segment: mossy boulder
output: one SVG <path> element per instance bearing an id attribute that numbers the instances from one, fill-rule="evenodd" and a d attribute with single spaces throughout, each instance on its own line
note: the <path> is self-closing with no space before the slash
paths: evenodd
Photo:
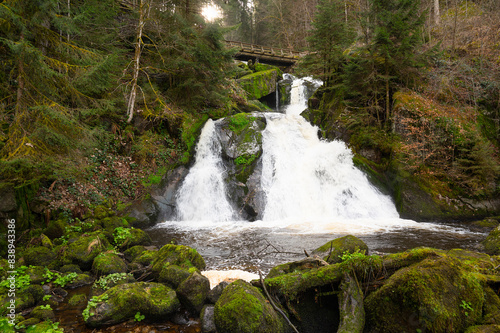
<path id="1" fill-rule="evenodd" d="M 144 245 L 146 246 L 151 245 L 152 242 L 150 236 L 144 231 L 140 229 L 132 228 L 127 228 L 119 227 L 114 230 L 114 240 L 116 245 L 122 250 L 123 250 L 139 245 Z"/>
<path id="2" fill-rule="evenodd" d="M 500 225 L 493 230 L 491 231 L 487 237 L 482 243 L 485 249 L 485 252 L 492 255 L 496 255 L 500 254 Z"/>
<path id="3" fill-rule="evenodd" d="M 123 252 L 124 256 L 127 261 L 131 262 L 136 258 L 142 254 L 147 249 L 143 246 L 141 245 L 137 245 L 132 247 L 131 247 Z"/>
<path id="4" fill-rule="evenodd" d="M 46 267 L 38 266 L 29 266 L 24 273 L 29 275 L 31 284 L 42 284 L 48 279 L 44 276 L 46 272 Z"/>
<path id="5" fill-rule="evenodd" d="M 282 73 L 278 68 L 270 69 L 261 71 L 247 75 L 246 75 L 236 80 L 246 92 L 249 100 L 259 99 L 268 95 L 272 93 L 276 92 L 276 88 L 278 80 L 281 79 Z"/>
<path id="6" fill-rule="evenodd" d="M 30 285 L 26 287 L 16 291 L 15 305 L 15 309 L 16 313 L 20 313 L 21 311 L 29 308 L 34 306 L 38 303 L 41 302 L 45 293 L 40 285 Z M 0 295 L 0 315 L 5 315 L 8 311 L 7 307 L 10 306 L 10 298 L 7 293 Z"/>
<path id="7" fill-rule="evenodd" d="M 356 237 L 351 235 L 347 235 L 330 241 L 318 248 L 313 251 L 313 254 L 323 258 L 326 261 L 331 264 L 340 262 L 342 261 L 341 256 L 346 252 L 351 253 L 355 253 L 356 251 L 363 252 L 368 255 L 368 247 L 363 241 Z"/>
<path id="8" fill-rule="evenodd" d="M 81 235 L 81 236 L 69 244 L 64 253 L 64 258 L 71 263 L 76 264 L 84 271 L 90 270 L 94 259 L 98 255 L 111 247 L 105 235 L 100 232 L 93 232 L 93 233 Z"/>
<path id="9" fill-rule="evenodd" d="M 116 213 L 111 209 L 102 205 L 98 205 L 94 210 L 94 217 L 99 220 L 106 219 L 104 218 L 110 217 L 115 215 Z"/>
<path id="10" fill-rule="evenodd" d="M 125 218 L 116 216 L 111 216 L 113 217 L 107 217 L 99 221 L 99 223 L 102 227 L 102 228 L 111 233 L 117 228 L 120 227 L 128 228 L 129 224 Z"/>
<path id="11" fill-rule="evenodd" d="M 206 265 L 204 260 L 200 254 L 194 249 L 187 246 L 181 245 L 167 244 L 160 249 L 157 254 L 155 259 L 152 264 L 152 270 L 155 275 L 159 276 L 164 267 L 175 265 L 185 269 L 196 268 L 194 269 L 203 270 Z"/>
<path id="12" fill-rule="evenodd" d="M 133 283 L 118 285 L 108 290 L 100 296 L 94 297 L 92 303 L 90 301 L 84 312 L 84 316 L 86 324 L 91 327 L 98 327 L 116 324 L 133 318 L 138 311 L 148 319 L 163 318 L 173 313 L 179 309 L 180 305 L 179 301 L 174 290 L 162 284 L 158 283 L 137 282 Z"/>
<path id="13" fill-rule="evenodd" d="M 445 255 L 437 258 L 428 258 L 414 265 L 401 269 L 391 276 L 383 286 L 368 296 L 365 300 L 365 308 L 367 317 L 366 326 L 369 332 L 411 332 L 428 330 L 434 332 L 462 331 L 480 320 L 485 299 L 482 283 L 476 274 L 469 271 L 459 259 Z"/>
<path id="14" fill-rule="evenodd" d="M 41 266 L 54 268 L 55 263 L 53 263 L 57 256 L 52 250 L 46 247 L 42 246 L 35 246 L 37 247 L 32 247 L 25 250 L 23 256 L 24 257 L 25 265 Z"/>
<path id="15" fill-rule="evenodd" d="M 190 276 L 180 283 L 176 291 L 180 301 L 188 310 L 195 314 L 199 314 L 203 307 L 209 291 L 210 291 L 210 282 L 206 277 L 195 271 Z"/>
<path id="16" fill-rule="evenodd" d="M 144 266 L 148 266 L 155 260 L 158 253 L 158 251 L 151 250 L 147 250 L 143 252 L 133 260 L 133 263 L 138 263 Z"/>
<path id="17" fill-rule="evenodd" d="M 102 276 L 93 283 L 90 294 L 92 296 L 97 296 L 102 294 L 109 289 L 118 285 L 136 282 L 136 281 L 133 275 L 129 273 L 114 273 L 108 275 Z"/>
<path id="18" fill-rule="evenodd" d="M 69 305 L 73 307 L 80 305 L 81 305 L 86 302 L 87 302 L 87 296 L 84 294 L 75 294 L 69 299 L 68 304 Z"/>
<path id="19" fill-rule="evenodd" d="M 95 274 L 99 276 L 103 275 L 107 275 L 115 273 L 125 273 L 127 270 L 127 265 L 123 259 L 113 252 L 105 252 L 95 257 L 92 266 L 92 270 Z"/>
<path id="20" fill-rule="evenodd" d="M 468 328 L 465 332 L 466 333 L 500 333 L 500 325 L 478 325 L 476 326 L 472 326 Z"/>
<path id="21" fill-rule="evenodd" d="M 287 325 L 283 318 L 276 312 L 268 302 L 259 289 L 242 280 L 237 280 L 229 285 L 224 291 L 215 305 L 214 314 L 216 328 L 218 333 L 231 333 L 238 332 L 242 333 L 249 332 L 247 333 L 267 332 L 271 333 L 286 332 Z"/>
<path id="22" fill-rule="evenodd" d="M 172 288 L 176 288 L 193 273 L 197 271 L 196 267 L 186 268 L 176 265 L 170 265 L 167 263 L 165 263 L 158 277 L 158 282 L 165 283 L 172 287 Z"/>
<path id="23" fill-rule="evenodd" d="M 66 227 L 67 225 L 64 221 L 59 219 L 60 220 L 51 220 L 48 225 L 46 229 L 44 229 L 43 233 L 49 237 L 51 239 L 59 238 L 65 234 Z"/>
<path id="24" fill-rule="evenodd" d="M 36 306 L 31 313 L 31 316 L 39 319 L 42 321 L 47 320 L 51 320 L 52 322 L 55 318 L 55 315 L 53 311 L 50 307 L 48 308 L 47 308 L 40 306 Z"/>

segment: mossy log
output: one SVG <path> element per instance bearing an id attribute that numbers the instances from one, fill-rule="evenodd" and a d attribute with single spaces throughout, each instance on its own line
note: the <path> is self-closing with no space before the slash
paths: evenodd
<path id="1" fill-rule="evenodd" d="M 342 280 L 340 287 L 340 292 L 338 295 L 340 315 L 340 324 L 337 333 L 359 333 L 363 332 L 365 320 L 365 312 L 363 302 L 363 293 L 356 279 L 350 274 L 346 274 Z"/>

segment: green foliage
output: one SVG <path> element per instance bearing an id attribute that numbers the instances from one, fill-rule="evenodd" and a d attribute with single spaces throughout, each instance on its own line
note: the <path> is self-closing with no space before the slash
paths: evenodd
<path id="1" fill-rule="evenodd" d="M 135 314 L 134 321 L 139 322 L 143 320 L 144 318 L 145 320 L 145 315 L 141 315 L 141 314 L 142 313 L 138 312 Z"/>
<path id="2" fill-rule="evenodd" d="M 64 275 L 62 275 L 58 272 L 52 272 L 47 267 L 44 275 L 44 279 L 45 277 L 47 283 L 52 282 L 57 285 L 61 287 L 65 287 L 68 283 L 72 283 L 77 278 L 78 274 L 74 272 L 68 273 Z"/>
<path id="3" fill-rule="evenodd" d="M 0 320 L 0 331 L 7 333 L 11 333 L 10 332 L 14 333 L 15 331 L 13 327 L 14 326 L 10 324 L 8 319 L 5 317 L 1 317 Z"/>
<path id="4" fill-rule="evenodd" d="M 105 291 L 109 289 L 109 285 L 112 283 L 113 284 L 122 280 L 124 280 L 130 277 L 134 276 L 129 273 L 114 273 L 109 275 L 101 276 L 96 282 L 95 280 L 94 285 Z"/>
<path id="5" fill-rule="evenodd" d="M 59 328 L 59 322 L 54 322 L 54 323 L 49 320 L 50 321 L 45 321 L 41 323 L 31 326 L 26 329 L 26 333 L 41 333 L 39 332 L 48 333 L 63 333 L 64 331 L 63 329 Z"/>
<path id="6" fill-rule="evenodd" d="M 30 275 L 26 273 L 26 272 L 28 268 L 27 266 L 22 266 L 15 269 L 14 273 L 12 273 L 15 277 L 15 286 L 16 290 L 23 290 L 27 288 L 31 284 L 31 280 Z M 5 289 L 10 289 L 11 284 L 11 280 L 5 279 L 0 282 L 0 287 L 7 288 Z"/>
<path id="7" fill-rule="evenodd" d="M 244 113 L 240 113 L 235 115 L 234 115 L 229 118 L 229 129 L 237 134 L 241 133 L 242 130 L 249 124 L 255 120 L 256 118 L 249 115 L 250 114 Z"/>
<path id="8" fill-rule="evenodd" d="M 43 310 L 52 310 L 52 307 L 48 304 L 46 305 L 40 305 L 39 308 Z"/>
<path id="9" fill-rule="evenodd" d="M 88 302 L 87 307 L 83 310 L 82 315 L 85 321 L 87 321 L 89 317 L 94 315 L 93 309 L 101 302 L 103 302 L 109 299 L 109 296 L 106 294 L 102 294 L 104 295 L 96 296 L 92 297 Z"/>
<path id="10" fill-rule="evenodd" d="M 467 317 L 469 314 L 468 310 L 469 311 L 474 311 L 474 309 L 470 306 L 472 305 L 471 302 L 468 302 L 464 300 L 462 300 L 461 304 L 459 305 L 464 311 L 464 313 Z"/>
<path id="11" fill-rule="evenodd" d="M 119 227 L 115 229 L 113 234 L 114 236 L 114 241 L 117 246 L 121 246 L 127 239 L 131 237 L 131 235 L 130 228 L 120 227 Z"/>

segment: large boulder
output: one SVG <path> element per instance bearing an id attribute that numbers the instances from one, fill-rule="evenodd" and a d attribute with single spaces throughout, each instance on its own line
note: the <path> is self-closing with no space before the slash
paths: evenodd
<path id="1" fill-rule="evenodd" d="M 247 93 L 248 99 L 260 99 L 268 95 L 276 92 L 277 82 L 281 78 L 282 74 L 279 69 L 275 68 L 276 69 L 270 69 L 250 74 L 237 79 L 237 81 L 240 85 Z"/>
<path id="2" fill-rule="evenodd" d="M 93 232 L 93 233 L 81 235 L 81 236 L 69 244 L 64 253 L 65 258 L 72 263 L 77 264 L 83 271 L 87 271 L 91 269 L 93 261 L 97 255 L 111 247 L 105 235 L 100 232 Z"/>
<path id="3" fill-rule="evenodd" d="M 264 194 L 261 188 L 260 181 L 260 177 L 262 173 L 262 132 L 266 126 L 266 119 L 263 115 L 240 113 L 224 119 L 216 124 L 218 138 L 221 143 L 222 154 L 224 165 L 227 171 L 226 176 L 226 182 L 229 195 L 236 207 L 240 207 L 242 218 L 249 220 L 254 220 L 260 218 L 265 205 Z"/>
<path id="4" fill-rule="evenodd" d="M 168 172 L 163 178 L 159 186 L 154 189 L 151 194 L 152 198 L 154 201 L 159 212 L 157 217 L 157 221 L 163 221 L 171 219 L 175 215 L 176 197 L 177 191 L 185 177 L 189 171 L 185 166 L 181 166 Z M 137 218 L 141 216 L 136 213 L 135 217 Z"/>
<path id="5" fill-rule="evenodd" d="M 493 229 L 482 243 L 485 249 L 485 252 L 492 255 L 496 255 L 500 254 L 500 226 Z"/>
<path id="6" fill-rule="evenodd" d="M 368 247 L 363 241 L 356 237 L 351 235 L 347 235 L 330 241 L 318 248 L 313 251 L 313 255 L 314 254 L 322 258 L 326 261 L 331 264 L 341 262 L 342 260 L 341 258 L 344 253 L 355 253 L 356 251 L 363 252 L 368 255 Z"/>
<path id="7" fill-rule="evenodd" d="M 103 275 L 107 275 L 115 273 L 125 273 L 127 270 L 127 265 L 123 259 L 113 252 L 104 252 L 96 257 L 93 262 L 92 266 L 92 270 L 95 274 L 99 276 Z"/>
<path id="8" fill-rule="evenodd" d="M 193 272 L 190 276 L 180 283 L 176 291 L 180 301 L 185 307 L 193 313 L 199 314 L 203 307 L 207 298 L 208 293 L 210 290 L 210 284 L 209 280 L 198 272 Z"/>
<path id="9" fill-rule="evenodd" d="M 481 282 L 476 275 L 471 273 L 459 258 L 443 256 L 436 258 L 428 258 L 414 265 L 401 269 L 391 276 L 383 286 L 368 296 L 365 300 L 365 307 L 367 318 L 365 332 L 413 332 L 417 331 L 448 332 L 461 332 L 481 319 L 484 302 L 484 292 Z"/>
<path id="10" fill-rule="evenodd" d="M 134 283 L 118 285 L 108 290 L 100 296 L 93 298 L 89 303 L 83 314 L 86 324 L 91 327 L 98 327 L 116 324 L 133 318 L 138 312 L 147 319 L 163 318 L 173 313 L 179 309 L 180 305 L 179 301 L 174 290 L 162 284 L 156 283 L 139 282 Z"/>
<path id="11" fill-rule="evenodd" d="M 287 328 L 287 324 L 283 318 L 272 307 L 268 302 L 259 289 L 242 280 L 237 280 L 229 285 L 224 291 L 215 305 L 214 314 L 217 332 L 222 333 L 246 332 L 250 333 L 266 332 L 273 333 L 286 332 Z"/>

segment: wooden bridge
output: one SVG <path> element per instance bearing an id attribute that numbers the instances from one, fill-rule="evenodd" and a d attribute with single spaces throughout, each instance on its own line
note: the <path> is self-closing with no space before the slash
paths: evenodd
<path id="1" fill-rule="evenodd" d="M 226 41 L 228 47 L 237 49 L 237 53 L 234 55 L 235 59 L 247 61 L 251 59 L 251 60 L 274 65 L 288 67 L 294 64 L 302 57 L 308 53 L 306 52 L 299 52 L 288 49 L 268 47 L 264 46 L 234 41 Z"/>

